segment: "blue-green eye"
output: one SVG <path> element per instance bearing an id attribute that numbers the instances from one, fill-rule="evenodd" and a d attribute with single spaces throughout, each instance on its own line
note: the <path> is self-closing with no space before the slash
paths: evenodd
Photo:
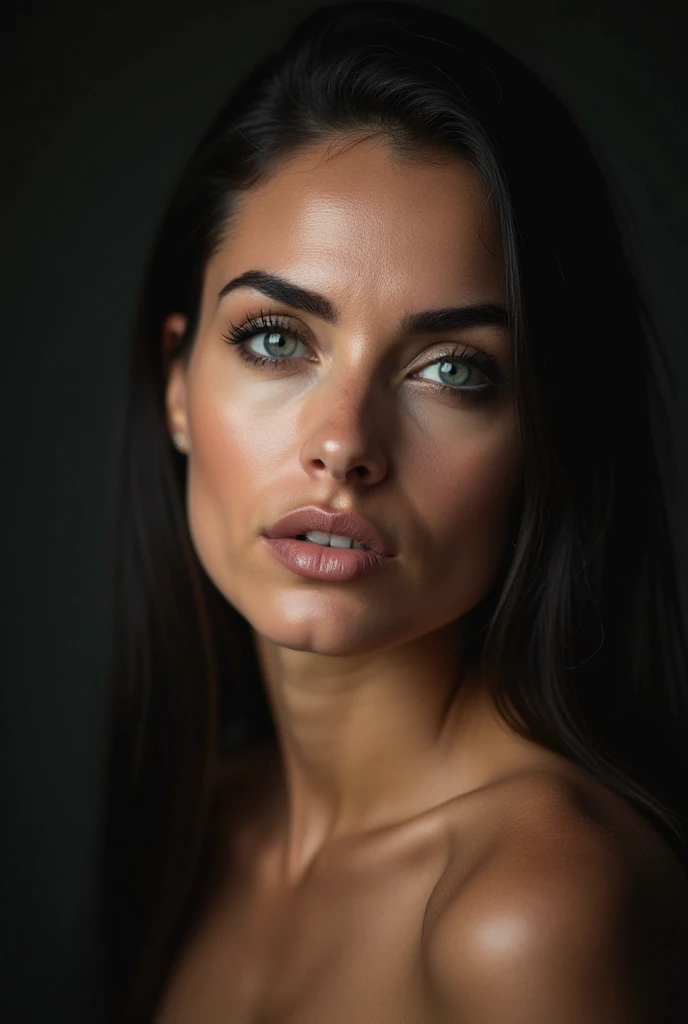
<path id="1" fill-rule="evenodd" d="M 282 330 L 261 331 L 253 333 L 250 337 L 261 338 L 259 345 L 264 346 L 269 357 L 276 356 L 288 357 L 294 355 L 294 348 L 300 343 L 304 343 L 303 338 L 295 332 Z M 260 358 L 262 358 L 261 353 L 254 353 Z M 244 339 L 248 346 L 249 337 Z M 295 339 L 296 345 L 292 343 Z"/>
<path id="2" fill-rule="evenodd" d="M 459 400 L 484 398 L 493 393 L 509 379 L 500 369 L 496 359 L 486 353 L 468 349 L 460 343 L 454 343 L 449 351 L 433 360 L 414 375 L 417 379 L 428 379 L 434 384 L 436 390 L 451 394 Z M 307 347 L 307 343 L 301 332 L 291 326 L 286 318 L 262 313 L 258 318 L 251 317 L 242 325 L 231 324 L 222 337 L 228 343 L 236 347 L 239 354 L 248 364 L 275 369 L 280 363 L 291 360 L 299 344 Z M 259 346 L 263 347 L 267 354 L 261 355 L 248 348 L 248 341 L 260 337 Z M 420 377 L 426 370 L 436 370 L 439 376 L 438 380 Z M 468 383 L 477 369 L 482 380 L 475 384 Z"/>
<path id="3" fill-rule="evenodd" d="M 496 382 L 489 375 L 492 360 L 487 356 L 487 365 L 483 360 L 482 356 L 477 353 L 468 353 L 459 357 L 448 358 L 444 356 L 427 365 L 419 374 L 431 370 L 436 371 L 438 378 L 437 383 L 452 390 L 459 388 L 474 391 L 478 390 L 482 391 Z M 478 378 L 477 382 L 471 383 L 477 374 Z"/>

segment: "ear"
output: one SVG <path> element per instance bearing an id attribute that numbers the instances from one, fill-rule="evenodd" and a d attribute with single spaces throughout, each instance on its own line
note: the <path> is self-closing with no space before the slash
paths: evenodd
<path id="1" fill-rule="evenodd" d="M 186 394 L 186 384 L 187 364 L 185 358 L 176 354 L 188 325 L 188 318 L 182 314 L 172 313 L 167 316 L 163 322 L 161 339 L 166 378 L 165 400 L 170 437 L 180 431 L 185 437 L 183 450 L 187 452 L 189 445 L 189 433 Z"/>

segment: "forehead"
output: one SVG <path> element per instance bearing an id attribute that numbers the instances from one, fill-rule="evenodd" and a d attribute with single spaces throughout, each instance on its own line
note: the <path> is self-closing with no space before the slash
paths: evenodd
<path id="1" fill-rule="evenodd" d="M 272 179 L 242 195 L 227 242 L 208 264 L 206 279 L 209 292 L 217 296 L 225 281 L 252 266 L 287 275 L 298 283 L 331 296 L 344 311 L 364 307 L 370 314 L 386 312 L 387 304 L 423 309 L 430 302 L 439 306 L 460 300 L 504 300 L 504 272 L 500 230 L 487 187 L 468 162 L 457 157 L 399 162 L 385 144 L 366 140 L 329 158 L 326 144 L 312 147 L 284 163 Z"/>

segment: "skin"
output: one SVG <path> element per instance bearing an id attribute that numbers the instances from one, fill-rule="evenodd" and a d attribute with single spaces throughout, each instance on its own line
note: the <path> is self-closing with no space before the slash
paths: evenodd
<path id="1" fill-rule="evenodd" d="M 643 935 L 674 934 L 678 898 L 684 921 L 688 902 L 679 867 L 657 834 L 626 804 L 562 758 L 515 735 L 498 716 L 480 676 L 463 664 L 462 618 L 488 593 L 509 540 L 508 509 L 524 471 L 513 385 L 484 401 L 456 400 L 432 387 L 447 341 L 492 354 L 505 374 L 511 370 L 511 338 L 504 327 L 483 326 L 431 336 L 399 337 L 402 313 L 478 302 L 505 302 L 504 266 L 498 224 L 485 187 L 469 165 L 457 159 L 398 161 L 380 141 L 366 140 L 333 155 L 319 144 L 287 162 L 270 182 L 245 194 L 230 237 L 206 268 L 199 330 L 188 362 L 170 360 L 166 398 L 170 434 L 184 431 L 188 459 L 187 514 L 197 555 L 217 587 L 251 624 L 280 745 L 223 765 L 208 846 L 207 882 L 194 929 L 167 987 L 157 1024 L 246 1024 L 373 1021 L 392 1024 L 568 1021 L 658 1021 L 654 974 L 629 968 Z M 301 578 L 272 558 L 260 535 L 278 516 L 307 503 L 357 510 L 378 523 L 397 551 L 395 560 L 371 578 L 342 584 Z M 262 310 L 287 316 L 306 338 L 276 371 L 245 364 L 221 333 Z M 340 312 L 336 325 L 245 288 L 217 298 L 227 281 L 254 267 L 270 271 L 326 296 Z M 166 354 L 187 325 L 182 314 L 169 314 L 161 338 Z M 247 345 L 260 355 L 271 354 L 263 328 Z M 631 908 L 644 925 L 638 932 L 627 927 Z M 473 369 L 468 385 L 484 382 L 480 369 Z"/>

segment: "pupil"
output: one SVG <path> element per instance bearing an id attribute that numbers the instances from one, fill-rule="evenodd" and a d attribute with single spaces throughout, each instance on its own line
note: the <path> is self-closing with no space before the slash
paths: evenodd
<path id="1" fill-rule="evenodd" d="M 268 336 L 268 340 L 267 342 L 268 346 L 277 347 L 275 348 L 281 349 L 285 347 L 284 337 L 281 333 L 277 332 L 271 332 Z"/>
<path id="2" fill-rule="evenodd" d="M 466 378 L 470 373 L 470 368 L 464 365 L 461 369 L 457 369 L 457 364 L 450 361 L 448 361 L 440 365 L 440 372 L 447 374 L 451 377 L 458 379 L 460 383 L 464 383 Z M 453 383 L 457 383 L 456 379 Z"/>

